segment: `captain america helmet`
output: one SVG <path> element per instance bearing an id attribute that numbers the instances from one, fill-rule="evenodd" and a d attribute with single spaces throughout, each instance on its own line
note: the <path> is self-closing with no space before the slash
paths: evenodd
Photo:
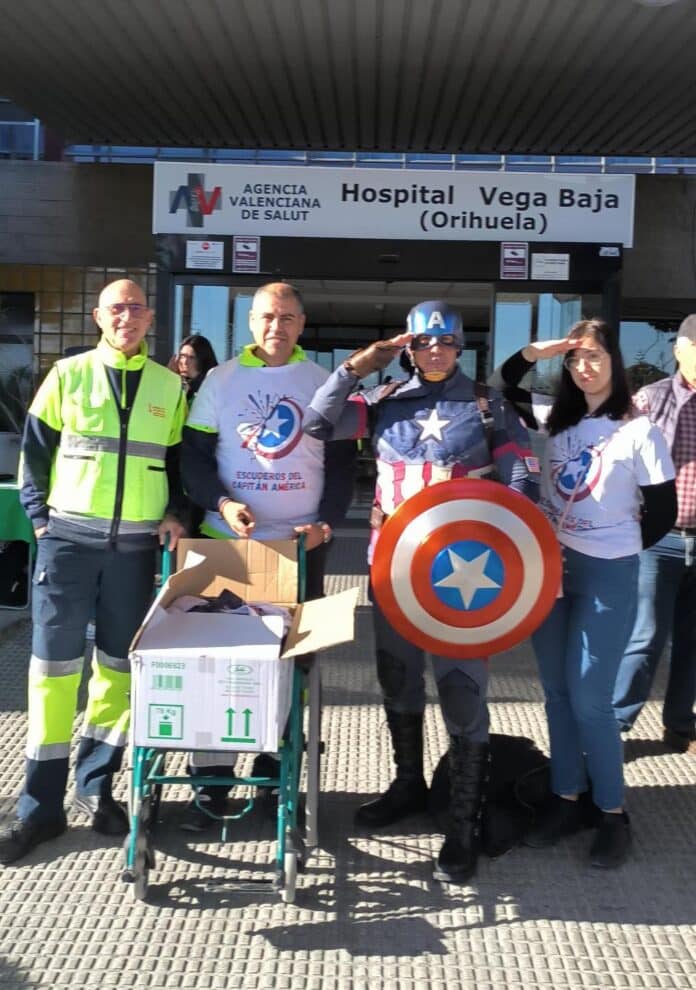
<path id="1" fill-rule="evenodd" d="M 419 303 L 412 308 L 408 314 L 406 323 L 407 331 L 415 336 L 411 344 L 412 350 L 420 350 L 418 337 L 429 338 L 428 343 L 423 340 L 424 347 L 429 347 L 431 338 L 442 338 L 441 343 L 456 346 L 459 352 L 463 349 L 464 345 L 463 325 L 460 313 L 448 303 L 442 300 L 432 300 Z"/>

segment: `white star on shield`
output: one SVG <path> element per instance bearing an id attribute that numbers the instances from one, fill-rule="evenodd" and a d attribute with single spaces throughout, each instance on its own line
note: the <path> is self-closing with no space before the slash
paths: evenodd
<path id="1" fill-rule="evenodd" d="M 271 415 L 266 421 L 264 425 L 264 431 L 270 433 L 279 438 L 283 435 L 283 427 L 287 432 L 287 420 L 282 418 L 279 413 L 277 406 L 273 411 Z"/>
<path id="2" fill-rule="evenodd" d="M 416 421 L 422 428 L 419 439 L 422 441 L 431 438 L 442 441 L 442 429 L 451 421 L 448 419 L 439 419 L 437 413 L 436 409 L 432 409 L 427 419 L 417 419 Z"/>
<path id="3" fill-rule="evenodd" d="M 480 589 L 498 589 L 503 587 L 484 574 L 491 551 L 487 550 L 483 553 L 469 561 L 448 549 L 447 551 L 450 565 L 453 569 L 451 574 L 435 583 L 436 587 L 456 588 L 459 592 L 465 608 L 469 609 L 476 592 Z"/>

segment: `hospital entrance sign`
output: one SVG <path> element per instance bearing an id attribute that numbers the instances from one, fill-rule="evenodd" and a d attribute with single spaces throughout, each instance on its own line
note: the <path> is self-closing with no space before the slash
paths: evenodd
<path id="1" fill-rule="evenodd" d="M 195 229 L 206 236 L 245 235 L 272 237 L 353 238 L 429 240 L 609 243 L 632 247 L 635 188 L 634 175 L 573 175 L 537 173 L 445 172 L 348 168 L 226 165 L 209 165 L 157 162 L 154 167 L 153 230 L 155 234 L 191 234 Z"/>

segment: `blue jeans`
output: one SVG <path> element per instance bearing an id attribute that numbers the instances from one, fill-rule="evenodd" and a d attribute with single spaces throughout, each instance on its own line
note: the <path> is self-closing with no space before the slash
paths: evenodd
<path id="1" fill-rule="evenodd" d="M 552 790 L 558 794 L 577 794 L 587 790 L 588 776 L 592 786 L 594 803 L 604 810 L 610 810 L 623 805 L 623 754 L 621 737 L 612 706 L 612 697 L 617 671 L 634 622 L 637 593 L 638 554 L 611 560 L 595 558 L 564 548 L 563 598 L 557 600 L 549 616 L 532 638 L 545 694 L 551 753 Z"/>
<path id="2" fill-rule="evenodd" d="M 696 727 L 693 709 L 696 696 L 696 537 L 673 531 L 640 555 L 638 607 L 634 629 L 619 669 L 614 696 L 614 707 L 620 726 L 628 728 L 632 726 L 649 695 L 660 658 L 670 633 L 672 638 L 670 669 L 663 711 L 663 726 L 677 732 L 692 736 Z"/>

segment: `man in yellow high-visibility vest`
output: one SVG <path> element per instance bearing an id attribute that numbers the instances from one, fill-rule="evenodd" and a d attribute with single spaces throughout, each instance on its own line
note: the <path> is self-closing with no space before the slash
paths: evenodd
<path id="1" fill-rule="evenodd" d="M 122 278 L 104 287 L 92 316 L 103 335 L 94 349 L 55 363 L 30 406 L 22 445 L 21 500 L 35 530 L 37 549 L 32 607 L 33 634 L 29 676 L 29 702 L 26 774 L 15 821 L 0 832 L 0 863 L 8 864 L 24 856 L 39 843 L 61 834 L 67 827 L 63 804 L 67 782 L 70 744 L 82 671 L 87 623 L 95 617 L 95 644 L 88 698 L 76 764 L 76 809 L 90 816 L 95 831 L 118 836 L 128 831 L 127 813 L 111 794 L 112 774 L 119 769 L 128 729 L 130 673 L 127 649 L 152 597 L 157 545 L 168 535 L 172 547 L 184 530 L 177 516 L 184 507 L 178 468 L 178 456 L 186 405 L 178 376 L 149 359 L 144 339 L 154 316 L 139 285 Z"/>

